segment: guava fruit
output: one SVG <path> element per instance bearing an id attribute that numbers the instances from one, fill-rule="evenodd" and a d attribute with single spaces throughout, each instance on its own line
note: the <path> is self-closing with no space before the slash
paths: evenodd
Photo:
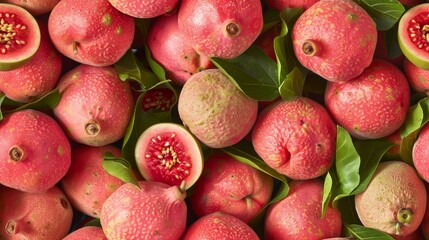
<path id="1" fill-rule="evenodd" d="M 183 85 L 189 77 L 202 70 L 209 68 L 213 68 L 213 65 L 208 57 L 201 55 L 196 52 L 183 32 L 179 30 L 178 23 L 178 13 L 161 16 L 155 19 L 152 24 L 147 35 L 147 45 L 150 50 L 153 59 L 163 66 L 163 67 L 166 72 L 166 77 L 170 79 L 178 85 Z"/>
<path id="2" fill-rule="evenodd" d="M 15 69 L 7 71 L 0 71 L 0 90 L 4 92 L 8 98 L 18 102 L 30 102 L 36 100 L 55 88 L 62 72 L 62 58 L 60 54 L 53 45 L 50 39 L 47 27 L 47 21 L 39 20 L 38 21 L 41 37 L 40 46 L 32 58 L 21 66 Z"/>
<path id="3" fill-rule="evenodd" d="M 102 229 L 103 228 L 92 226 L 87 226 L 80 228 L 70 233 L 65 237 L 61 240 L 108 240 L 105 235 Z"/>
<path id="4" fill-rule="evenodd" d="M 410 91 L 407 79 L 399 69 L 390 63 L 379 59 L 374 59 L 370 66 L 364 70 L 362 74 L 352 80 L 342 83 L 328 82 L 325 92 L 325 100 L 326 106 L 334 120 L 341 126 L 345 128 L 353 137 L 364 139 L 373 139 L 387 136 L 398 130 L 405 121 L 410 102 Z"/>
<path id="5" fill-rule="evenodd" d="M 407 6 L 413 6 L 423 3 L 423 1 L 421 0 L 399 0 L 400 3 Z"/>
<path id="6" fill-rule="evenodd" d="M 69 168 L 71 163 L 71 150 L 70 143 L 62 129 L 54 119 L 46 114 L 35 110 L 28 109 L 18 111 L 5 115 L 0 122 L 0 184 L 22 191 L 34 193 L 41 192 L 53 187 L 65 175 Z"/>
<path id="7" fill-rule="evenodd" d="M 426 70 L 419 67 L 415 65 L 407 59 L 405 59 L 403 63 L 403 71 L 405 74 L 409 83 L 413 90 L 417 92 L 425 93 L 428 94 L 429 90 L 429 70 Z"/>
<path id="8" fill-rule="evenodd" d="M 302 65 L 317 74 L 329 81 L 338 82 L 347 81 L 361 74 L 365 68 L 369 66 L 372 61 L 377 41 L 377 33 L 376 26 L 374 21 L 365 10 L 352 0 L 345 0 L 341 1 L 333 0 L 320 0 L 307 9 L 298 19 L 295 24 L 292 31 L 292 38 L 294 51 L 297 58 Z"/>
<path id="9" fill-rule="evenodd" d="M 128 82 L 120 80 L 116 71 L 113 66 L 102 67 L 98 67 L 82 64 L 62 76 L 58 84 L 59 90 L 62 96 L 58 104 L 53 110 L 55 117 L 63 127 L 67 135 L 73 140 L 79 143 L 92 146 L 100 146 L 110 144 L 122 138 L 124 135 L 134 109 L 134 102 L 132 93 Z"/>
<path id="10" fill-rule="evenodd" d="M 103 205 L 100 217 L 101 225 L 105 234 L 108 239 L 150 239 L 169 240 L 180 239 L 186 228 L 187 214 L 187 207 L 185 201 L 186 194 L 183 184 L 180 188 L 176 186 L 170 186 L 163 183 L 152 181 L 138 181 L 140 188 L 130 183 L 126 183 L 120 187 L 107 199 Z"/>
<path id="11" fill-rule="evenodd" d="M 36 52 L 40 45 L 41 38 L 40 34 L 40 30 L 36 20 L 28 11 L 21 7 L 15 5 L 4 3 L 0 3 L 0 27 L 2 34 L 0 38 L 0 71 L 5 71 L 14 69 L 19 67 L 30 60 Z"/>
<path id="12" fill-rule="evenodd" d="M 412 157 L 414 166 L 416 170 L 423 180 L 429 183 L 429 150 L 428 146 L 429 142 L 429 124 L 425 124 L 420 131 L 418 137 L 413 146 L 412 151 Z"/>
<path id="13" fill-rule="evenodd" d="M 280 35 L 280 25 L 276 25 L 270 29 L 260 34 L 256 40 L 255 39 L 254 45 L 255 45 L 261 48 L 273 61 L 277 62 L 277 59 L 274 48 L 274 38 Z"/>
<path id="14" fill-rule="evenodd" d="M 123 13 L 136 18 L 153 18 L 167 13 L 171 11 L 175 8 L 179 1 L 177 0 L 159 0 L 155 1 L 151 0 L 109 0 L 110 3 L 117 9 Z"/>
<path id="15" fill-rule="evenodd" d="M 286 101 L 280 100 L 266 107 L 259 115 L 252 132 L 252 143 L 254 148 L 258 154 L 270 167 L 292 179 L 299 180 L 309 179 L 318 177 L 326 173 L 332 165 L 334 158 L 336 139 L 336 126 L 324 107 L 309 98 L 303 97 L 298 97 L 290 101 Z"/>
<path id="16" fill-rule="evenodd" d="M 269 7 L 277 9 L 278 11 L 282 11 L 283 9 L 287 7 L 290 8 L 302 8 L 305 10 L 312 6 L 314 4 L 320 0 L 266 0 L 267 4 Z"/>
<path id="17" fill-rule="evenodd" d="M 248 49 L 262 31 L 263 23 L 263 19 L 261 2 L 257 0 L 182 0 L 178 13 L 178 24 L 179 28 L 190 42 L 197 53 L 210 57 L 216 57 L 228 59 L 236 57 Z"/>
<path id="18" fill-rule="evenodd" d="M 203 157 L 201 148 L 199 143 L 190 132 L 181 125 L 173 123 L 158 123 L 145 130 L 138 138 L 135 149 L 135 159 L 139 170 L 144 179 L 148 180 L 161 182 L 173 186 L 180 186 L 183 181 L 186 183 L 185 188 L 187 189 L 193 185 L 201 175 L 203 168 Z"/>
<path id="19" fill-rule="evenodd" d="M 303 181 L 292 181 L 289 185 L 290 189 L 288 195 L 283 199 L 269 206 L 266 213 L 265 220 L 264 231 L 266 240 L 297 239 L 320 239 L 334 237 L 339 237 L 341 234 L 342 222 L 341 215 L 338 209 L 329 205 L 323 218 L 321 208 L 322 204 L 323 184 L 319 179 L 312 179 Z"/>
<path id="20" fill-rule="evenodd" d="M 54 7 L 60 0 L 2 0 L 6 3 L 14 4 L 24 8 L 34 16 L 37 16 L 50 12 Z"/>
<path id="21" fill-rule="evenodd" d="M 72 163 L 66 175 L 60 181 L 61 186 L 74 208 L 87 215 L 96 218 L 98 218 L 100 214 L 102 205 L 107 198 L 111 194 L 120 186 L 125 182 L 107 173 L 102 166 L 103 158 L 103 154 L 109 152 L 114 156 L 121 157 L 121 150 L 113 145 L 106 145 L 97 147 L 82 145 L 77 145 L 72 148 Z"/>
<path id="22" fill-rule="evenodd" d="M 51 39 L 58 51 L 67 57 L 81 63 L 99 67 L 112 65 L 120 59 L 130 47 L 133 41 L 135 28 L 134 18 L 120 12 L 116 9 L 106 0 L 95 0 L 91 1 L 83 0 L 61 0 L 53 9 L 49 16 L 48 28 Z"/>
<path id="23" fill-rule="evenodd" d="M 422 233 L 424 237 L 424 239 L 429 239 L 429 208 L 428 204 L 429 202 L 428 200 L 425 213 L 422 221 L 420 225 L 420 228 Z M 427 194 L 429 191 L 429 186 L 427 182 L 425 182 L 425 186 Z"/>
<path id="24" fill-rule="evenodd" d="M 155 88 L 147 91 L 145 93 L 142 100 L 142 107 L 143 111 L 147 111 L 153 109 L 153 110 L 168 111 L 172 108 L 176 101 L 176 97 L 174 93 L 171 89 L 167 88 Z"/>
<path id="25" fill-rule="evenodd" d="M 219 211 L 232 215 L 247 223 L 251 221 L 262 209 L 270 201 L 273 188 L 273 178 L 270 176 L 250 166 L 240 162 L 224 152 L 217 152 L 210 155 L 204 163 L 203 173 L 197 182 L 190 198 L 190 204 L 192 209 L 197 216 L 202 216 Z"/>
<path id="26" fill-rule="evenodd" d="M 187 80 L 182 89 L 178 101 L 178 113 L 185 126 L 202 142 L 206 145 L 212 148 L 221 148 L 233 145 L 243 139 L 251 129 L 257 117 L 258 104 L 256 100 L 249 98 L 234 85 L 225 74 L 218 69 L 207 69 L 196 74 Z"/>
<path id="27" fill-rule="evenodd" d="M 429 70 L 429 36 L 428 32 L 429 26 L 429 19 L 427 15 L 429 11 L 429 3 L 422 3 L 411 8 L 406 11 L 402 16 L 399 21 L 398 30 L 398 40 L 400 48 L 407 59 L 415 65 L 425 70 Z"/>
<path id="28" fill-rule="evenodd" d="M 376 229 L 392 235 L 405 236 L 409 235 L 417 229 L 422 221 L 424 215 L 427 202 L 427 195 L 424 183 L 419 177 L 415 169 L 402 161 L 390 161 L 386 162 L 381 162 L 378 166 L 370 182 L 365 190 L 355 196 L 355 205 L 358 216 L 364 226 Z"/>
<path id="29" fill-rule="evenodd" d="M 259 240 L 258 236 L 253 229 L 249 227 L 246 223 L 235 217 L 226 213 L 220 212 L 215 212 L 204 216 L 198 219 L 194 222 L 187 228 L 182 240 L 186 240 L 203 239 L 207 240 L 230 239 L 234 239 Z"/>
<path id="30" fill-rule="evenodd" d="M 73 211 L 65 195 L 59 188 L 55 186 L 41 193 L 28 193 L 5 187 L 0 185 L 0 239 L 5 240 L 22 240 L 26 239 L 37 240 L 46 240 L 61 239 L 67 235 L 72 223 Z"/>

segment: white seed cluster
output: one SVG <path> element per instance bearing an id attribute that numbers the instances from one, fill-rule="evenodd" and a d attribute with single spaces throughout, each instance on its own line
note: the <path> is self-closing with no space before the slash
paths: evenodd
<path id="1" fill-rule="evenodd" d="M 26 30 L 27 26 L 23 24 L 19 24 L 15 25 L 13 23 L 9 23 L 8 19 L 12 19 L 15 18 L 15 14 L 4 13 L 0 13 L 0 43 L 1 49 L 0 51 L 2 54 L 6 54 L 13 44 L 22 45 L 26 44 L 25 40 L 21 40 L 15 39 L 17 32 L 18 29 L 22 30 Z"/>
<path id="2" fill-rule="evenodd" d="M 413 42 L 417 45 L 417 47 L 421 49 L 425 48 L 426 51 L 429 51 L 429 24 L 426 24 L 422 26 L 414 19 L 412 19 L 411 22 L 413 26 L 409 28 L 410 33 L 410 37 L 411 37 Z"/>

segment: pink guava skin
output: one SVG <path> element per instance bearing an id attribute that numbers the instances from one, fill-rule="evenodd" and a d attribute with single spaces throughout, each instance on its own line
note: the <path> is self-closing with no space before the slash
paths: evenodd
<path id="1" fill-rule="evenodd" d="M 179 28 L 191 42 L 193 47 L 199 54 L 211 57 L 217 57 L 226 59 L 230 59 L 236 57 L 248 49 L 262 31 L 263 24 L 262 7 L 259 0 L 182 0 L 178 14 L 178 22 Z"/>
<path id="2" fill-rule="evenodd" d="M 67 135 L 76 142 L 92 146 L 101 146 L 113 143 L 123 137 L 134 108 L 134 101 L 129 82 L 120 80 L 116 71 L 113 66 L 103 67 L 96 67 L 82 64 L 63 75 L 58 84 L 59 90 L 62 95 L 58 104 L 53 110 L 55 116 L 62 126 Z"/>
<path id="3" fill-rule="evenodd" d="M 266 213 L 265 220 L 264 235 L 266 240 L 285 240 L 320 239 L 334 237 L 338 237 L 341 235 L 342 221 L 339 210 L 330 206 L 327 207 L 324 217 L 322 217 L 322 207 L 323 184 L 320 180 L 316 179 L 301 181 L 292 181 L 289 186 L 290 187 L 288 195 L 284 199 L 269 206 Z"/>
<path id="4" fill-rule="evenodd" d="M 30 12 L 33 16 L 37 16 L 50 12 L 60 0 L 3 0 L 2 2 L 8 3 L 20 6 Z"/>
<path id="5" fill-rule="evenodd" d="M 54 89 L 60 77 L 62 69 L 62 58 L 60 54 L 53 45 L 50 39 L 47 27 L 47 21 L 43 21 L 39 20 L 38 22 L 41 34 L 41 41 L 38 49 L 31 59 L 22 66 L 9 71 L 0 71 L 0 90 L 4 92 L 8 98 L 18 102 L 28 103 L 35 100 Z"/>
<path id="6" fill-rule="evenodd" d="M 320 0 L 268 0 L 266 1 L 269 7 L 277 9 L 278 11 L 282 11 L 283 9 L 287 7 L 290 8 L 302 8 L 305 10 L 312 6 L 314 4 Z"/>
<path id="7" fill-rule="evenodd" d="M 274 38 L 280 35 L 280 27 L 281 26 L 277 25 L 276 26 L 259 35 L 259 36 L 255 41 L 254 45 L 255 45 L 261 48 L 273 61 L 277 62 L 277 58 L 275 54 L 274 45 Z"/>
<path id="8" fill-rule="evenodd" d="M 80 63 L 95 66 L 108 66 L 117 62 L 125 53 L 130 47 L 133 41 L 135 28 L 134 18 L 120 12 L 116 9 L 106 0 L 89 1 L 85 0 L 61 0 L 50 13 L 48 25 L 50 36 L 55 47 L 64 55 Z"/>
<path id="9" fill-rule="evenodd" d="M 108 0 L 114 7 L 123 13 L 136 18 L 153 18 L 169 12 L 174 10 L 179 1 L 177 0 Z"/>
<path id="10" fill-rule="evenodd" d="M 410 102 L 410 89 L 406 78 L 402 72 L 396 67 L 390 63 L 383 60 L 375 59 L 371 65 L 359 76 L 347 82 L 341 83 L 328 82 L 325 92 L 325 102 L 328 109 L 333 118 L 338 124 L 346 129 L 353 137 L 363 139 L 373 139 L 387 136 L 398 130 L 405 120 Z"/>
<path id="11" fill-rule="evenodd" d="M 155 19 L 148 33 L 147 40 L 147 44 L 150 50 L 153 59 L 163 66 L 166 73 L 166 77 L 170 79 L 175 83 L 182 86 L 186 81 L 189 78 L 194 74 L 204 69 L 213 68 L 213 65 L 208 57 L 198 54 L 193 48 L 188 39 L 179 29 L 178 24 L 178 13 L 171 15 L 165 15 Z"/>
<path id="12" fill-rule="evenodd" d="M 429 144 L 429 124 L 425 124 L 422 129 L 421 129 L 418 137 L 413 146 L 412 153 L 413 162 L 414 166 L 419 174 L 423 179 L 424 181 L 429 182 Z"/>
<path id="13" fill-rule="evenodd" d="M 74 231 L 69 234 L 64 238 L 61 240 L 108 240 L 105 235 L 102 229 L 103 228 L 92 226 L 85 226 Z"/>
<path id="14" fill-rule="evenodd" d="M 428 200 L 425 213 L 422 221 L 420 225 L 420 228 L 422 233 L 424 237 L 424 239 L 429 239 L 429 202 Z M 426 181 L 425 184 L 425 188 L 427 192 L 428 194 L 429 192 L 429 185 Z"/>
<path id="15" fill-rule="evenodd" d="M 215 212 L 220 211 L 234 216 L 247 223 L 252 220 L 267 203 L 271 198 L 271 194 L 273 190 L 273 178 L 250 166 L 236 160 L 227 154 L 222 152 L 211 154 L 204 164 L 204 168 L 203 173 L 197 182 L 193 193 L 190 197 L 190 204 L 195 213 L 200 217 Z"/>
<path id="16" fill-rule="evenodd" d="M 226 213 L 220 212 L 215 212 L 204 216 L 198 219 L 192 224 L 188 227 L 182 239 L 183 240 L 193 240 L 200 239 L 209 240 L 230 239 L 234 239 L 259 240 L 258 236 L 253 229 L 249 227 L 246 223 L 235 217 Z"/>
<path id="17" fill-rule="evenodd" d="M 116 189 L 124 183 L 123 181 L 107 173 L 102 166 L 103 158 L 103 154 L 109 152 L 114 155 L 112 156 L 121 157 L 121 150 L 113 145 L 108 145 L 97 147 L 80 145 L 72 147 L 72 163 L 68 172 L 60 181 L 62 189 L 67 196 L 74 208 L 87 215 L 95 218 L 99 217 L 103 203 Z"/>
<path id="18" fill-rule="evenodd" d="M 361 74 L 365 68 L 369 66 L 373 58 L 377 40 L 377 32 L 375 23 L 365 10 L 352 0 L 336 1 L 338 0 L 320 0 L 314 4 L 301 15 L 296 22 L 292 31 L 292 38 L 294 51 L 300 63 L 305 67 L 329 81 L 338 82 L 347 81 Z"/>
<path id="19" fill-rule="evenodd" d="M 55 186 L 41 193 L 27 193 L 5 187 L 0 185 L 0 239 L 5 240 L 46 240 L 61 239 L 67 235 L 72 224 L 73 212 L 71 205 L 64 194 L 59 188 Z"/>
<path id="20" fill-rule="evenodd" d="M 25 192 L 36 193 L 45 191 L 55 185 L 65 175 L 69 168 L 71 163 L 71 150 L 70 143 L 65 134 L 57 122 L 52 118 L 46 114 L 35 110 L 28 109 L 11 113 L 5 116 L 0 122 L 0 184 Z"/>
<path id="21" fill-rule="evenodd" d="M 335 150 L 336 136 L 336 126 L 326 110 L 323 106 L 308 98 L 302 97 L 298 97 L 291 101 L 277 101 L 266 108 L 260 113 L 256 122 L 253 128 L 252 139 L 253 146 L 258 154 L 267 164 L 278 172 L 296 180 L 301 180 L 315 178 L 325 174 L 329 169 L 333 162 Z"/>
<path id="22" fill-rule="evenodd" d="M 410 85 L 415 91 L 428 94 L 429 92 L 429 70 L 425 70 L 421 68 L 420 68 L 412 63 L 407 59 L 405 59 L 403 63 L 403 71 L 405 74 L 407 78 Z"/>

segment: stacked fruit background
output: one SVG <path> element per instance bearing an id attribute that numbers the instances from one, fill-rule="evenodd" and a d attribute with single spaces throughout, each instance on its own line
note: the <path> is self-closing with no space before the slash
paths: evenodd
<path id="1" fill-rule="evenodd" d="M 56 240 L 117 239 L 238 239 L 429 239 L 429 215 L 427 193 L 429 178 L 429 98 L 429 4 L 423 1 L 371 0 L 99 0 L 0 0 L 0 239 Z"/>

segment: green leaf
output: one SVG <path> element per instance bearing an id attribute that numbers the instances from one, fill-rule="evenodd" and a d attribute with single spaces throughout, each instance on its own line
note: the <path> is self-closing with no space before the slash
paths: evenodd
<path id="1" fill-rule="evenodd" d="M 165 71 L 162 66 L 152 59 L 150 51 L 146 43 L 145 45 L 145 49 L 146 59 L 149 65 L 153 72 L 161 82 L 167 80 Z"/>
<path id="2" fill-rule="evenodd" d="M 4 102 L 5 105 L 14 106 L 18 105 L 20 106 L 16 108 L 5 112 L 10 113 L 8 112 L 13 112 L 25 109 L 34 109 L 38 110 L 47 109 L 51 109 L 55 108 L 58 103 L 59 103 L 61 96 L 58 88 L 55 88 L 55 89 L 36 100 L 32 102 L 23 104 L 21 103 L 15 102 L 11 100 L 6 98 Z"/>
<path id="3" fill-rule="evenodd" d="M 351 137 L 347 131 L 343 128 L 341 126 L 337 126 L 337 134 L 335 164 L 335 168 L 338 180 L 338 184 L 336 186 L 333 190 L 333 206 L 336 206 L 336 202 L 343 197 L 349 196 L 355 188 L 359 185 L 360 181 L 359 169 L 361 164 L 361 159 L 356 150 L 353 144 Z"/>
<path id="4" fill-rule="evenodd" d="M 361 163 L 359 172 L 360 176 L 360 183 L 358 187 L 354 189 L 351 195 L 355 195 L 365 190 L 373 176 L 377 168 L 380 161 L 383 156 L 394 144 L 384 139 L 374 139 L 372 140 L 359 140 L 354 143 L 356 150 L 359 155 L 361 159 Z"/>
<path id="5" fill-rule="evenodd" d="M 296 97 L 301 96 L 304 86 L 304 82 L 303 80 L 304 78 L 301 72 L 298 67 L 294 67 L 294 69 L 290 73 L 286 75 L 286 79 L 283 80 L 280 85 L 279 90 L 281 96 L 283 100 L 291 100 Z"/>
<path id="6" fill-rule="evenodd" d="M 429 121 L 429 97 L 426 97 L 418 102 L 418 103 L 414 105 L 409 108 L 405 122 L 401 127 L 400 130 L 401 139 L 409 135 L 419 129 L 426 123 Z"/>
<path id="7" fill-rule="evenodd" d="M 355 224 L 348 224 L 350 225 L 345 225 L 345 235 L 353 237 L 358 240 L 374 239 L 381 240 L 394 240 L 394 238 L 393 238 L 387 234 L 375 229 L 369 228 L 367 228 L 361 225 Z"/>
<path id="8" fill-rule="evenodd" d="M 5 98 L 6 97 L 4 93 L 0 93 L 0 122 L 3 118 L 3 115 L 1 107 L 3 102 Z"/>
<path id="9" fill-rule="evenodd" d="M 138 181 L 134 174 L 133 169 L 131 166 L 130 162 L 123 158 L 113 156 L 110 152 L 107 152 L 103 154 L 103 159 L 104 159 L 102 163 L 103 168 L 111 175 L 118 178 L 127 183 L 131 183 L 135 185 L 140 188 Z"/>
<path id="10" fill-rule="evenodd" d="M 374 20 L 377 26 L 377 30 L 384 31 L 389 29 L 393 27 L 398 21 L 405 11 L 404 6 L 397 0 L 355 0 L 361 7 L 365 9 L 368 13 Z"/>
<path id="11" fill-rule="evenodd" d="M 387 51 L 387 57 L 390 59 L 394 59 L 402 55 L 403 54 L 399 46 L 398 37 L 398 23 L 396 23 L 395 26 L 384 32 L 384 39 Z"/>
<path id="12" fill-rule="evenodd" d="M 275 26 L 280 22 L 279 11 L 275 9 L 271 8 L 264 12 L 263 17 L 264 25 L 262 30 L 262 34 L 263 33 L 268 30 Z"/>
<path id="13" fill-rule="evenodd" d="M 148 32 L 150 27 L 150 24 L 152 19 L 150 18 L 134 18 L 135 22 L 135 25 L 141 32 L 143 39 L 146 39 L 147 37 Z"/>
<path id="14" fill-rule="evenodd" d="M 229 155 L 233 157 L 237 160 L 241 162 L 251 166 L 277 179 L 281 181 L 288 186 L 286 177 L 268 166 L 258 155 L 254 149 L 252 145 L 245 141 L 240 141 L 240 142 L 232 146 L 221 149 Z"/>
<path id="15" fill-rule="evenodd" d="M 96 218 L 92 220 L 85 224 L 85 226 L 90 226 L 101 227 L 101 223 L 99 218 Z"/>
<path id="16" fill-rule="evenodd" d="M 263 50 L 256 46 L 252 46 L 239 56 L 232 59 L 223 59 L 214 57 L 210 59 L 245 95 L 256 100 L 267 101 L 273 100 L 279 96 L 278 88 L 279 84 L 276 72 L 276 65 L 272 59 L 267 56 Z"/>
<path id="17" fill-rule="evenodd" d="M 355 196 L 349 196 L 343 198 L 338 201 L 338 206 L 337 206 L 341 214 L 341 217 L 344 225 L 349 224 L 361 224 L 361 222 L 357 213 L 355 205 Z"/>
<path id="18" fill-rule="evenodd" d="M 324 217 L 326 210 L 329 205 L 332 194 L 332 190 L 334 185 L 333 179 L 330 173 L 331 172 L 328 172 L 325 177 L 323 190 L 322 203 L 322 217 Z M 335 177 L 335 174 L 334 175 Z"/>
<path id="19" fill-rule="evenodd" d="M 400 155 L 402 160 L 412 166 L 414 165 L 412 155 L 412 151 L 414 144 L 418 137 L 420 130 L 420 129 L 417 130 L 407 135 L 406 137 L 402 138 L 402 140 L 400 146 Z"/>
<path id="20" fill-rule="evenodd" d="M 117 62 L 114 65 L 120 79 L 124 81 L 127 80 L 133 80 L 139 83 L 142 90 L 147 90 L 152 88 L 160 84 L 160 82 L 156 75 L 149 69 L 143 66 L 143 65 L 132 50 L 128 50 L 124 56 Z"/>

